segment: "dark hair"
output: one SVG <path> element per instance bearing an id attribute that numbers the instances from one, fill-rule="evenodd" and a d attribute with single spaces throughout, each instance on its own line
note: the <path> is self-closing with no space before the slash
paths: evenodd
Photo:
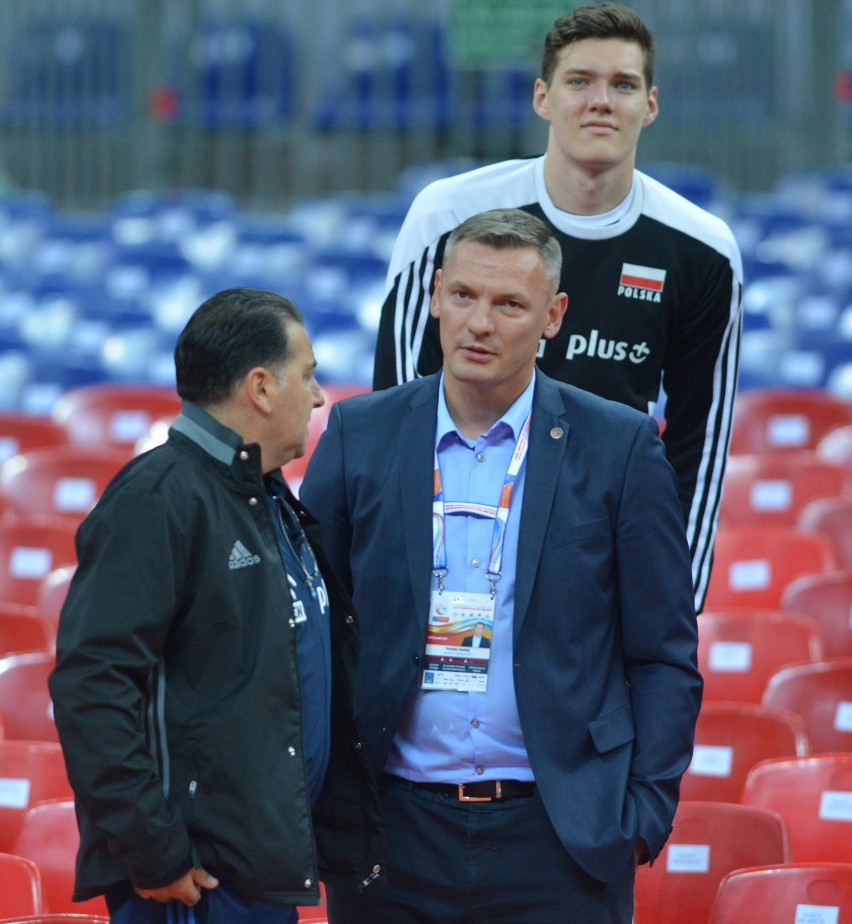
<path id="1" fill-rule="evenodd" d="M 603 2 L 579 7 L 559 18 L 545 38 L 541 67 L 541 79 L 549 85 L 556 69 L 560 51 L 578 41 L 589 38 L 608 39 L 620 39 L 638 44 L 643 54 L 643 71 L 648 90 L 653 85 L 656 51 L 653 35 L 635 11 L 621 4 L 612 2 Z"/>
<path id="2" fill-rule="evenodd" d="M 203 406 L 216 405 L 228 399 L 238 384 L 253 367 L 262 366 L 270 368 L 283 365 L 290 358 L 290 343 L 286 322 L 303 324 L 302 314 L 291 301 L 272 291 L 247 288 L 233 288 L 221 291 L 207 299 L 192 315 L 178 338 L 174 353 L 177 388 L 180 397 Z"/>
<path id="3" fill-rule="evenodd" d="M 561 276 L 562 252 L 558 242 L 547 225 L 535 216 L 521 209 L 493 209 L 470 217 L 453 230 L 447 239 L 443 256 L 443 264 L 446 265 L 449 255 L 457 244 L 464 240 L 470 240 L 499 250 L 532 247 L 539 253 L 543 263 L 546 277 L 552 288 L 551 296 L 558 290 Z"/>

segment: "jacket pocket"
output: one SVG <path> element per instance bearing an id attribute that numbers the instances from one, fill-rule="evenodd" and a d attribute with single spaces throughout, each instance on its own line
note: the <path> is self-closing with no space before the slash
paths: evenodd
<path id="1" fill-rule="evenodd" d="M 615 711 L 590 722 L 588 726 L 594 745 L 599 753 L 605 753 L 634 740 L 635 732 L 631 707 L 629 704 Z"/>

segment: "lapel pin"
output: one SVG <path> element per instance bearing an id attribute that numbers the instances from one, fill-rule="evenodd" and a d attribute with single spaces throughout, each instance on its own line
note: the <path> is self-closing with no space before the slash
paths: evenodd
<path id="1" fill-rule="evenodd" d="M 555 427 L 550 430 L 550 435 L 554 440 L 558 440 L 562 437 L 564 430 L 560 427 Z"/>

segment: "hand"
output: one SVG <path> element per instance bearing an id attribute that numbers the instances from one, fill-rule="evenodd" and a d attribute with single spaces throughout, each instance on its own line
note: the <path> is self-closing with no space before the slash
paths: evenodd
<path id="1" fill-rule="evenodd" d="M 200 867 L 191 869 L 184 875 L 167 886 L 151 889 L 145 889 L 135 888 L 136 893 L 142 898 L 164 903 L 170 900 L 177 900 L 189 906 L 195 906 L 201 899 L 201 889 L 212 889 L 218 887 L 219 881 Z"/>

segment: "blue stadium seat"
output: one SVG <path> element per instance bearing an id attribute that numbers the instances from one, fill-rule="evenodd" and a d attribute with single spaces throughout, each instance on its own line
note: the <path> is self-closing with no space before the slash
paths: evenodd
<path id="1" fill-rule="evenodd" d="M 431 128 L 446 128 L 450 118 L 450 75 L 443 25 L 435 19 L 397 18 L 360 18 L 347 29 L 348 39 L 339 65 L 328 70 L 331 78 L 319 99 L 313 117 L 316 126 L 320 131 Z"/>

